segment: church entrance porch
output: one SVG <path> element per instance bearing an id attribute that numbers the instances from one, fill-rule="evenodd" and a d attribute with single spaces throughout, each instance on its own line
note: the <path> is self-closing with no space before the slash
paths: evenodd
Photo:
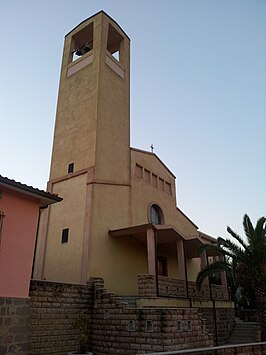
<path id="1" fill-rule="evenodd" d="M 205 242 L 198 236 L 186 237 L 174 227 L 170 225 L 157 225 L 149 223 L 147 224 L 109 231 L 109 235 L 113 237 L 128 238 L 135 240 L 146 254 L 146 265 L 142 265 L 143 273 L 139 273 L 135 276 L 137 284 L 138 296 L 146 298 L 154 297 L 175 298 L 181 300 L 217 300 L 225 301 L 229 299 L 229 295 L 225 275 L 221 275 L 220 284 L 211 285 L 207 280 L 200 290 L 197 290 L 195 281 L 197 273 L 194 271 L 205 266 L 212 259 L 221 258 L 221 255 L 198 255 L 198 246 Z M 185 306 L 192 306 L 190 304 Z"/>

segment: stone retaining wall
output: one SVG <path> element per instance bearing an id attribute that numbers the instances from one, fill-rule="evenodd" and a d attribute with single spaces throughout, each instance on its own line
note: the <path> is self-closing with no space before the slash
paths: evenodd
<path id="1" fill-rule="evenodd" d="M 125 355 L 163 351 L 168 351 L 192 347 L 207 347 L 213 345 L 213 339 L 207 328 L 203 317 L 198 313 L 198 309 L 193 308 L 157 309 L 146 308 L 140 309 L 133 309 L 127 308 L 127 305 L 122 303 L 120 299 L 112 294 L 106 292 L 102 279 L 94 279 L 94 295 L 95 305 L 93 310 L 92 329 L 92 346 L 91 350 L 94 354 L 99 355 L 119 354 Z"/>
<path id="2" fill-rule="evenodd" d="M 31 328 L 31 355 L 43 354 L 60 355 L 66 355 L 67 351 L 72 351 L 77 350 L 78 346 L 77 333 L 73 328 L 73 321 L 80 312 L 90 312 L 92 305 L 92 290 L 86 286 L 42 281 L 32 281 L 30 290 L 31 304 L 30 312 Z"/>
<path id="3" fill-rule="evenodd" d="M 9 355 L 16 353 L 20 355 L 29 355 L 29 341 L 31 355 L 45 354 L 50 355 L 66 355 L 67 352 L 76 350 L 78 346 L 77 332 L 73 328 L 73 321 L 80 312 L 86 312 L 91 316 L 89 349 L 96 355 L 125 354 L 132 354 L 149 353 L 161 351 L 170 351 L 195 347 L 208 347 L 213 345 L 213 325 L 211 309 L 191 308 L 131 308 L 118 297 L 104 289 L 104 283 L 102 279 L 94 278 L 86 286 L 42 281 L 31 281 L 30 300 L 2 299 L 1 303 L 0 344 L 0 355 Z M 228 334 L 228 320 L 230 309 L 217 309 L 217 321 L 221 340 L 225 339 Z M 31 339 L 29 335 L 29 325 L 31 329 Z"/>
<path id="4" fill-rule="evenodd" d="M 0 298 L 0 355 L 9 355 L 14 354 L 25 355 L 29 355 L 30 328 L 29 315 L 29 299 L 15 298 Z"/>
<path id="5" fill-rule="evenodd" d="M 235 322 L 234 313 L 234 309 L 222 308 L 217 308 L 215 311 L 216 322 L 217 326 L 217 335 L 218 339 L 217 340 L 219 345 L 224 344 L 226 344 L 232 332 Z M 214 319 L 214 312 L 213 308 L 201 308 L 201 311 L 206 319 L 208 326 L 210 330 L 213 334 L 215 340 L 216 334 Z"/>

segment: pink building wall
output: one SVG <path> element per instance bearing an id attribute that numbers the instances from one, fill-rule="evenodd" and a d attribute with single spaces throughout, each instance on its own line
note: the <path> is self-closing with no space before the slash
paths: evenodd
<path id="1" fill-rule="evenodd" d="M 0 297 L 13 297 L 24 298 L 28 297 L 34 252 L 40 202 L 38 198 L 34 199 L 21 193 L 4 188 L 1 188 L 2 196 L 0 199 L 0 211 L 4 212 L 5 216 L 3 221 L 0 250 Z"/>

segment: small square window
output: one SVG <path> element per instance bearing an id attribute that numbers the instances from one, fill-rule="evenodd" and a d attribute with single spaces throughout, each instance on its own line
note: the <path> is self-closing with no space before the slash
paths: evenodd
<path id="1" fill-rule="evenodd" d="M 69 228 L 65 228 L 67 229 L 63 229 L 62 232 L 62 236 L 61 243 L 67 243 L 68 241 L 69 232 Z"/>
<path id="2" fill-rule="evenodd" d="M 128 323 L 128 331 L 135 331 L 135 321 L 133 320 L 129 320 Z"/>
<path id="3" fill-rule="evenodd" d="M 109 309 L 105 309 L 107 310 L 104 310 L 104 319 L 106 320 L 110 319 L 110 313 Z"/>
<path id="4" fill-rule="evenodd" d="M 74 163 L 70 163 L 68 166 L 68 173 L 73 173 L 74 171 Z"/>
<path id="5" fill-rule="evenodd" d="M 146 332 L 153 332 L 153 321 L 149 320 L 147 320 L 146 323 Z"/>

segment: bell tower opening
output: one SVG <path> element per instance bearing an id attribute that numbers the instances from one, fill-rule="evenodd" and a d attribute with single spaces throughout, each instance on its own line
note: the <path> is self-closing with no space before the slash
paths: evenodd
<path id="1" fill-rule="evenodd" d="M 109 23 L 108 35 L 107 44 L 107 48 L 108 52 L 112 54 L 112 55 L 116 60 L 121 61 L 121 52 L 120 54 L 121 48 L 121 43 L 123 39 L 123 38 L 119 32 L 110 24 Z"/>
<path id="2" fill-rule="evenodd" d="M 89 52 L 93 49 L 93 22 L 92 22 L 72 37 L 71 55 L 70 62 L 73 62 L 81 57 L 85 54 Z"/>

